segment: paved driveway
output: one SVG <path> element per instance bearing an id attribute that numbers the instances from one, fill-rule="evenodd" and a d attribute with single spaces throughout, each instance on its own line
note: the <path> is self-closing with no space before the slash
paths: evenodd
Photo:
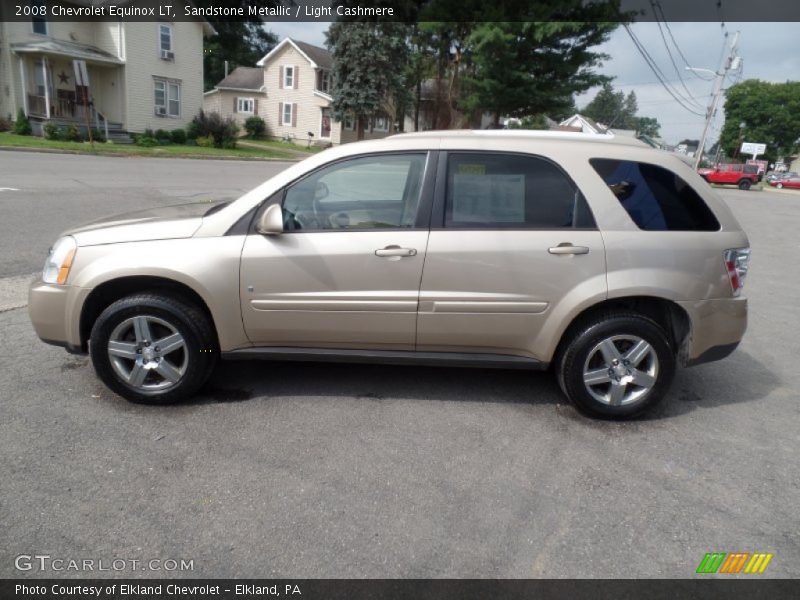
<path id="1" fill-rule="evenodd" d="M 800 202 L 789 194 L 725 191 L 724 195 L 750 235 L 754 254 L 745 290 L 751 299 L 751 326 L 742 347 L 728 360 L 678 372 L 668 401 L 648 419 L 630 423 L 595 422 L 582 417 L 564 401 L 552 377 L 539 373 L 300 363 L 223 363 L 200 399 L 185 405 L 160 409 L 129 404 L 108 392 L 96 379 L 86 358 L 72 356 L 36 340 L 23 308 L 0 313 L 0 457 L 0 577 L 15 576 L 14 556 L 41 553 L 63 558 L 192 559 L 194 571 L 169 573 L 183 576 L 385 577 L 691 577 L 706 551 L 774 552 L 765 576 L 797 577 L 800 563 L 798 465 L 800 461 L 797 299 L 800 295 L 797 225 L 800 221 Z M 200 179 L 215 163 L 162 160 L 172 186 L 164 189 L 126 171 L 141 166 L 132 160 L 64 157 L 65 165 L 86 170 L 84 184 L 58 187 L 63 167 L 50 155 L 54 171 L 49 179 L 15 185 L 42 185 L 36 196 L 13 199 L 20 215 L 36 213 L 31 205 L 40 201 L 57 216 L 60 202 L 79 212 L 86 189 L 100 188 L 109 171 L 121 179 L 114 192 L 129 198 L 141 194 L 158 204 L 201 192 L 205 181 L 223 193 L 223 174 Z M 37 248 L 36 269 L 54 223 L 18 218 L 1 224 L 2 232 Z M 233 176 L 250 185 L 264 178 L 250 162 Z M 16 275 L 14 247 L 5 245 L 2 268 Z M 124 571 L 121 576 L 161 576 L 165 572 Z M 101 203 L 99 190 L 89 202 Z"/>

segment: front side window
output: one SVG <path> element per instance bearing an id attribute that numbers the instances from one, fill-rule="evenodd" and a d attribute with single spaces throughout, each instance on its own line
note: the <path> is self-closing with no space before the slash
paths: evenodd
<path id="1" fill-rule="evenodd" d="M 294 66 L 284 66 L 284 88 L 294 88 Z"/>
<path id="2" fill-rule="evenodd" d="M 453 228 L 514 229 L 540 229 L 595 228 L 594 221 L 583 196 L 568 177 L 553 163 L 540 157 L 512 154 L 453 153 L 448 156 L 445 213 L 445 227 Z"/>
<path id="3" fill-rule="evenodd" d="M 282 110 L 282 125 L 292 126 L 293 122 L 293 103 L 284 103 Z"/>
<path id="4" fill-rule="evenodd" d="M 172 40 L 173 30 L 171 26 L 163 24 L 159 24 L 159 48 L 162 54 L 173 51 L 173 47 Z"/>
<path id="5" fill-rule="evenodd" d="M 419 203 L 426 158 L 426 153 L 410 153 L 406 154 L 369 156 L 346 160 L 319 170 L 288 188 L 284 200 L 285 230 L 290 231 L 294 230 L 315 231 L 341 229 L 352 230 L 399 228 L 413 228 Z"/>
<path id="6" fill-rule="evenodd" d="M 375 117 L 373 130 L 380 132 L 387 132 L 389 129 L 389 121 L 388 117 L 384 116 Z"/>
<path id="7" fill-rule="evenodd" d="M 179 83 L 160 79 L 154 79 L 154 100 L 155 114 L 158 116 L 163 116 L 180 117 L 180 106 L 181 88 Z"/>
<path id="8" fill-rule="evenodd" d="M 680 177 L 668 169 L 653 164 L 612 159 L 596 159 L 590 159 L 590 164 L 606 183 L 634 222 L 641 230 L 662 231 L 717 231 L 721 226 L 714 215 L 696 191 Z"/>
<path id="9" fill-rule="evenodd" d="M 250 114 L 254 114 L 254 107 L 255 103 L 253 98 L 237 98 L 237 112 Z"/>

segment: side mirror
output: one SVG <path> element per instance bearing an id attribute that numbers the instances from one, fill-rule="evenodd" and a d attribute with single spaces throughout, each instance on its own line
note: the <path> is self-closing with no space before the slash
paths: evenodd
<path id="1" fill-rule="evenodd" d="M 283 220 L 283 214 L 281 206 L 277 204 L 273 204 L 266 209 L 262 214 L 257 224 L 256 229 L 259 233 L 267 235 L 275 235 L 280 234 L 284 231 Z"/>

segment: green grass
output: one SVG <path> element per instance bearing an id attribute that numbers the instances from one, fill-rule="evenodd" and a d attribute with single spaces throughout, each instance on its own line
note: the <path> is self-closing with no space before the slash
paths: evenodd
<path id="1" fill-rule="evenodd" d="M 262 148 L 242 147 L 231 149 L 208 148 L 198 146 L 176 145 L 149 147 L 140 147 L 135 145 L 102 143 L 96 143 L 93 150 L 89 143 L 47 140 L 43 138 L 32 136 L 23 136 L 2 132 L 0 136 L 0 146 L 23 148 L 59 150 L 100 155 L 119 155 L 161 157 L 186 157 L 190 158 L 203 157 L 264 158 L 280 158 L 291 159 L 296 158 L 296 154 L 277 148 L 266 146 Z"/>
<path id="2" fill-rule="evenodd" d="M 312 145 L 309 147 L 291 142 L 275 140 L 254 140 L 243 137 L 242 141 L 252 145 L 261 147 L 265 149 L 286 150 L 310 154 L 314 154 L 323 150 L 323 147 Z"/>

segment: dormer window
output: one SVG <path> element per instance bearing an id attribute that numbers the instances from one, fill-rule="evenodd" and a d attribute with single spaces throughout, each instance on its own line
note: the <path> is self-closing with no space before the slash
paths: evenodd
<path id="1" fill-rule="evenodd" d="M 295 75 L 293 66 L 284 66 L 284 83 L 283 88 L 294 88 L 294 81 Z"/>

